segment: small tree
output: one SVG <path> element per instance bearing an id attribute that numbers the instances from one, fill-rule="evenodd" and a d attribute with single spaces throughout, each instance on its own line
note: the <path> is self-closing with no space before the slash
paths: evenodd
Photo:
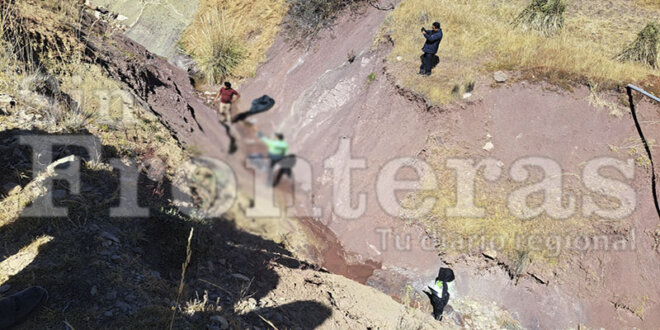
<path id="1" fill-rule="evenodd" d="M 518 16 L 514 21 L 514 25 L 525 30 L 532 29 L 540 32 L 546 36 L 551 36 L 560 32 L 564 24 L 564 14 L 566 6 L 563 0 L 533 0 Z"/>
<path id="2" fill-rule="evenodd" d="M 658 68 L 660 65 L 660 24 L 656 23 L 649 23 L 639 32 L 636 40 L 627 47 L 616 57 L 619 61 L 626 62 L 630 61 L 639 62 L 649 65 L 654 68 Z"/>

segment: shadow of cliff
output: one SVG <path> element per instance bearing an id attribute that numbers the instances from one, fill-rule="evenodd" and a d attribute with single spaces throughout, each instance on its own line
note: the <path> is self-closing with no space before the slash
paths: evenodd
<path id="1" fill-rule="evenodd" d="M 234 308 L 240 302 L 251 299 L 258 301 L 278 285 L 280 278 L 272 267 L 304 268 L 310 266 L 297 260 L 282 246 L 238 229 L 231 220 L 223 218 L 194 221 L 178 212 L 171 204 L 176 187 L 166 178 L 154 182 L 142 171 L 137 181 L 139 206 L 150 209 L 150 217 L 110 217 L 110 209 L 119 206 L 120 186 L 119 172 L 82 162 L 81 171 L 81 194 L 72 194 L 66 181 L 53 179 L 53 205 L 68 209 L 67 217 L 28 217 L 20 214 L 16 219 L 0 219 L 0 285 L 9 285 L 8 290 L 0 294 L 0 299 L 35 284 L 48 289 L 50 297 L 46 304 L 17 328 L 24 329 L 49 328 L 163 328 L 169 326 L 172 308 L 177 310 L 173 327 L 183 329 L 205 327 L 211 315 L 221 315 L 239 328 L 247 324 L 262 327 L 271 327 L 260 315 L 282 328 L 311 328 L 323 323 L 331 314 L 331 309 L 316 302 L 304 301 L 239 314 Z M 9 194 L 8 188 L 16 184 L 24 188 L 32 179 L 32 154 L 39 151 L 18 144 L 19 137 L 29 135 L 47 139 L 53 136 L 41 131 L 8 130 L 0 132 L 0 140 L 5 156 L 0 159 L 0 206 L 14 201 L 25 192 Z M 78 155 L 84 162 L 91 159 L 84 149 L 73 145 L 55 145 L 53 161 L 71 155 Z M 185 287 L 177 303 L 177 291 L 186 254 L 189 232 L 195 228 L 190 247 L 192 257 L 185 273 Z M 118 157 L 118 150 L 97 141 L 101 146 L 103 161 Z M 46 197 L 40 197 L 30 203 L 37 206 Z M 205 304 L 196 304 L 195 299 L 204 301 L 203 296 L 207 297 Z M 77 134 L 94 138 L 85 131 Z M 33 242 L 42 242 L 39 246 L 29 247 Z M 192 310 L 197 313 L 183 313 Z"/>

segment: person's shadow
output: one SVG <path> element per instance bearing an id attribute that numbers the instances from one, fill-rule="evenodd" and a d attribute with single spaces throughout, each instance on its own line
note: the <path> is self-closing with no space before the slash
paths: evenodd
<path id="1" fill-rule="evenodd" d="M 431 68 L 432 70 L 436 68 L 440 61 L 439 57 L 435 54 L 434 53 L 432 60 L 432 64 Z M 420 61 L 423 60 L 424 53 L 420 57 Z"/>
<path id="2" fill-rule="evenodd" d="M 4 156 L 0 158 L 0 280 L 0 299 L 31 286 L 40 285 L 49 291 L 49 300 L 25 322 L 16 328 L 25 329 L 64 328 L 68 329 L 111 328 L 164 328 L 170 325 L 173 309 L 175 309 L 174 328 L 206 328 L 211 316 L 220 315 L 235 327 L 253 326 L 287 328 L 314 328 L 331 316 L 331 309 L 316 301 L 300 301 L 268 308 L 256 307 L 241 316 L 234 308 L 252 299 L 257 302 L 277 286 L 281 279 L 273 267 L 305 268 L 310 266 L 295 259 L 283 246 L 242 231 L 229 219 L 219 218 L 202 221 L 194 221 L 177 211 L 170 203 L 177 188 L 166 178 L 152 180 L 145 173 L 156 169 L 145 166 L 138 179 L 138 205 L 150 209 L 150 217 L 110 217 L 110 209 L 119 206 L 120 186 L 119 173 L 102 165 L 86 162 L 81 167 L 81 194 L 71 194 L 67 182 L 55 179 L 53 183 L 54 206 L 68 208 L 67 217 L 30 217 L 13 214 L 11 210 L 41 203 L 44 196 L 31 201 L 25 197 L 32 193 L 19 190 L 31 187 L 33 152 L 30 147 L 19 145 L 19 136 L 38 135 L 45 140 L 53 136 L 40 131 L 9 130 L 0 132 L 0 145 Z M 53 160 L 76 154 L 84 161 L 91 158 L 84 149 L 60 144 L 54 147 Z M 184 288 L 179 296 L 178 288 L 189 244 L 188 237 L 192 228 L 194 232 L 190 244 L 191 257 L 185 271 Z M 103 161 L 121 156 L 114 147 L 102 145 Z M 138 161 L 147 164 L 146 160 L 138 157 Z"/>

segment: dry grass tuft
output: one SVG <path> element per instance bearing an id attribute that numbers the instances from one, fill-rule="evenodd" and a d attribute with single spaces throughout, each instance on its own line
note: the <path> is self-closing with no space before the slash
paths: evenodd
<path id="1" fill-rule="evenodd" d="M 191 244 L 194 232 L 194 228 L 191 228 L 187 241 L 186 256 L 185 260 L 182 264 L 182 269 L 180 282 L 178 288 L 177 293 L 176 304 L 180 301 L 184 288 L 185 284 L 185 277 L 187 269 L 190 263 L 192 253 Z M 176 309 L 173 309 L 169 329 L 173 329 L 176 312 Z"/>
<path id="2" fill-rule="evenodd" d="M 208 83 L 214 83 L 229 78 L 243 78 L 253 76 L 258 64 L 265 59 L 265 53 L 272 44 L 279 30 L 279 25 L 287 11 L 287 6 L 285 0 L 228 0 L 224 1 L 216 0 L 202 0 L 194 20 L 185 31 L 180 42 L 183 49 L 195 59 L 201 72 Z"/>
<path id="3" fill-rule="evenodd" d="M 636 62 L 619 62 L 615 58 L 620 50 L 635 39 L 637 33 L 649 22 L 660 17 L 660 8 L 639 6 L 625 0 L 614 0 L 610 6 L 603 7 L 601 1 L 591 0 L 567 2 L 562 33 L 548 38 L 534 31 L 525 32 L 510 26 L 528 2 L 523 0 L 502 1 L 490 0 L 409 0 L 401 3 L 387 18 L 381 33 L 383 39 L 390 37 L 395 44 L 389 57 L 389 71 L 395 76 L 398 83 L 422 94 L 433 103 L 447 103 L 453 100 L 451 92 L 453 85 L 461 86 L 477 77 L 498 70 L 534 72 L 529 76 L 554 82 L 563 81 L 596 84 L 607 86 L 642 81 L 650 75 L 660 76 L 660 71 Z M 418 29 L 421 25 L 429 26 L 435 20 L 441 21 L 445 35 L 439 50 L 440 63 L 432 76 L 423 79 L 416 75 L 423 39 Z"/>
<path id="4" fill-rule="evenodd" d="M 617 59 L 624 62 L 630 61 L 637 62 L 649 65 L 654 68 L 657 69 L 660 64 L 660 24 L 656 23 L 649 23 L 639 32 L 637 39 L 624 50 L 624 51 L 617 55 Z"/>
<path id="5" fill-rule="evenodd" d="M 186 33 L 181 41 L 182 45 L 195 60 L 201 73 L 209 83 L 215 83 L 224 79 L 234 72 L 238 66 L 247 56 L 247 50 L 238 37 L 238 32 L 240 25 L 235 21 L 228 21 L 225 11 L 215 8 L 200 15 L 199 20 L 194 23 L 199 25 L 196 29 L 196 33 Z"/>
<path id="6" fill-rule="evenodd" d="M 660 1 L 656 0 L 635 0 L 638 4 L 652 8 L 660 8 Z"/>
<path id="7" fill-rule="evenodd" d="M 65 60 L 76 54 L 80 54 L 82 50 L 73 30 L 80 16 L 81 4 L 74 0 L 46 1 L 24 0 L 7 0 L 0 2 L 1 37 L 10 45 L 12 51 L 22 61 L 29 64 L 39 64 L 45 61 Z"/>
<path id="8" fill-rule="evenodd" d="M 564 13 L 566 9 L 566 6 L 563 0 L 533 0 L 519 15 L 514 22 L 514 25 L 520 27 L 524 30 L 532 29 L 533 30 L 540 31 L 543 35 L 550 36 L 558 34 L 564 26 Z"/>

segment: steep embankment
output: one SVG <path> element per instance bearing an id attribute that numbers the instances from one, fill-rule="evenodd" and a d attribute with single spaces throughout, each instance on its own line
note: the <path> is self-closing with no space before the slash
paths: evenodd
<path id="1" fill-rule="evenodd" d="M 85 54 L 89 59 L 102 67 L 115 79 L 123 83 L 145 106 L 155 113 L 176 138 L 188 147 L 194 148 L 210 156 L 218 156 L 226 154 L 231 149 L 231 143 L 221 124 L 217 121 L 215 111 L 197 97 L 187 72 L 169 63 L 165 59 L 155 56 L 141 45 L 119 33 L 113 33 L 112 27 L 103 21 L 95 21 L 91 14 L 85 12 L 82 17 L 82 24 L 87 27 L 95 27 L 80 32 L 77 37 L 86 45 Z"/>
<path id="2" fill-rule="evenodd" d="M 70 328 L 208 328 L 212 329 L 272 327 L 287 328 L 396 328 L 433 328 L 433 321 L 428 314 L 409 309 L 380 292 L 301 261 L 280 245 L 243 231 L 227 218 L 193 219 L 176 211 L 170 195 L 182 187 L 173 181 L 173 170 L 185 167 L 186 156 L 165 129 L 191 150 L 197 143 L 209 148 L 198 150 L 208 155 L 226 156 L 227 137 L 212 110 L 198 100 L 184 71 L 165 62 L 119 33 L 104 20 L 96 20 L 76 3 L 25 1 L 14 12 L 3 6 L 2 15 L 11 12 L 18 23 L 2 33 L 20 35 L 25 44 L 43 52 L 21 62 L 5 40 L 0 41 L 0 60 L 8 65 L 0 74 L 3 95 L 0 111 L 0 138 L 3 152 L 13 156 L 1 158 L 0 167 L 7 170 L 0 175 L 1 199 L 0 235 L 5 243 L 0 264 L 0 299 L 33 285 L 44 286 L 51 297 L 21 325 L 24 329 L 65 327 Z M 113 217 L 111 208 L 124 202 L 127 187 L 135 187 L 133 199 L 151 215 Z M 26 205 L 38 206 L 51 201 L 67 210 L 67 217 L 24 215 Z M 73 169 L 79 164 L 81 169 L 79 190 L 58 180 L 49 185 L 47 178 L 74 180 L 54 172 L 63 165 Z M 137 177 L 128 178 L 113 169 L 112 157 L 121 158 L 121 163 L 139 163 Z M 41 60 L 53 53 L 43 71 L 27 74 L 31 59 Z M 50 151 L 57 160 L 42 173 L 32 173 L 33 160 L 49 162 Z M 40 145 L 24 146 L 21 137 L 36 137 L 53 150 L 39 150 Z M 110 94 L 123 96 L 110 109 L 102 108 Z M 127 106 L 136 121 L 125 120 Z M 123 97 L 128 94 L 137 97 L 137 105 Z M 117 121 L 109 125 L 110 114 L 102 111 L 108 109 Z"/>
<path id="3" fill-rule="evenodd" d="M 315 232 L 335 237 L 342 246 L 325 247 L 333 251 L 319 254 L 320 261 L 332 270 L 361 280 L 395 297 L 406 297 L 408 285 L 419 292 L 444 262 L 453 264 L 458 276 L 453 299 L 493 301 L 513 314 L 523 325 L 531 328 L 588 326 L 592 327 L 647 326 L 658 324 L 657 217 L 653 209 L 649 180 L 651 171 L 641 150 L 633 122 L 625 107 L 617 102 L 618 94 L 599 96 L 579 86 L 570 92 L 543 84 L 516 83 L 493 88 L 489 77 L 476 78 L 477 95 L 449 106 L 429 107 L 423 98 L 400 87 L 384 61 L 390 46 L 372 43 L 387 13 L 371 8 L 358 20 L 344 16 L 331 32 L 325 30 L 309 49 L 292 48 L 282 39 L 277 40 L 256 76 L 239 88 L 244 97 L 238 107 L 243 110 L 249 106 L 249 100 L 266 93 L 278 100 L 275 109 L 254 119 L 257 128 L 265 133 L 283 132 L 292 145 L 292 151 L 312 164 L 313 202 L 323 211 L 312 226 L 331 229 Z M 626 179 L 614 170 L 610 174 L 627 182 L 637 194 L 635 212 L 616 222 L 576 215 L 564 221 L 545 219 L 529 224 L 499 212 L 506 209 L 503 197 L 522 185 L 509 177 L 514 162 L 529 156 L 545 156 L 560 165 L 569 191 L 583 197 L 588 195 L 580 178 L 585 163 L 600 156 L 636 161 L 634 179 Z M 388 214 L 377 198 L 376 185 L 380 169 L 392 159 L 411 156 L 429 162 L 437 172 L 441 188 L 432 193 L 441 204 L 418 222 Z M 496 198 L 485 196 L 478 203 L 495 212 L 471 227 L 471 219 L 446 219 L 445 209 L 456 201 L 454 183 L 456 173 L 446 168 L 446 158 L 495 159 L 503 177 L 487 192 L 500 195 Z M 506 246 L 491 252 L 482 246 L 452 247 L 454 235 L 443 241 L 446 233 L 458 234 L 460 239 L 522 236 L 567 239 L 558 256 L 547 257 L 547 246 L 537 251 L 528 246 Z M 240 186 L 248 189 L 252 183 L 241 163 L 248 152 L 259 149 L 253 129 L 237 125 L 235 135 L 240 136 L 238 156 L 224 159 L 237 166 Z M 363 159 L 365 165 L 355 170 L 349 183 L 345 172 L 335 173 L 324 168 L 324 163 L 344 142 L 351 146 L 351 158 Z M 638 107 L 649 138 L 657 140 L 657 107 L 643 100 Z M 575 248 L 574 237 L 591 239 L 600 235 L 624 243 L 624 250 L 596 247 Z M 359 277 L 333 259 L 339 253 L 350 263 L 379 265 L 370 276 L 359 271 Z M 353 202 L 333 203 L 333 188 L 351 185 Z M 223 139 L 208 134 L 220 128 L 216 125 L 198 135 L 211 145 Z M 359 193 L 367 193 L 363 211 L 355 212 L 353 219 L 345 219 L 357 205 Z M 441 63 L 434 75 L 452 72 Z M 346 165 L 349 156 L 343 153 L 335 160 Z M 602 109 L 604 104 L 614 113 L 624 114 L 617 118 Z M 415 179 L 414 173 L 406 172 L 404 176 Z M 479 182 L 478 189 L 488 187 Z"/>
<path id="4" fill-rule="evenodd" d="M 314 202 L 324 211 L 318 220 L 333 231 L 354 262 L 376 261 L 382 265 L 366 282 L 397 297 L 403 295 L 408 284 L 419 291 L 434 275 L 442 261 L 451 262 L 458 273 L 455 297 L 491 300 L 513 313 L 526 327 L 627 326 L 646 326 L 658 324 L 659 307 L 656 302 L 658 283 L 656 242 L 653 234 L 657 229 L 657 216 L 654 212 L 649 180 L 651 169 L 643 164 L 634 124 L 624 107 L 613 101 L 606 103 L 624 113 L 619 119 L 602 110 L 588 90 L 579 87 L 570 92 L 542 84 L 519 83 L 491 89 L 491 80 L 484 77 L 477 79 L 476 88 L 482 96 L 449 106 L 428 108 L 423 99 L 401 89 L 388 74 L 383 59 L 387 49 L 373 48 L 373 41 L 386 13 L 371 8 L 358 21 L 344 17 L 331 32 L 326 32 L 308 49 L 292 49 L 282 38 L 276 42 L 256 77 L 242 86 L 243 100 L 239 107 L 245 109 L 249 100 L 266 93 L 278 100 L 275 109 L 255 119 L 258 129 L 266 133 L 283 132 L 292 146 L 292 152 L 309 161 L 313 168 Z M 562 250 L 560 257 L 547 260 L 539 256 L 521 258 L 522 268 L 514 273 L 515 281 L 511 279 L 513 261 L 505 253 L 489 255 L 493 260 L 483 258 L 479 247 L 458 253 L 454 249 L 439 259 L 434 244 L 447 251 L 439 239 L 443 234 L 444 212 L 427 217 L 433 222 L 406 221 L 386 213 L 377 200 L 376 185 L 379 171 L 388 161 L 400 157 L 419 157 L 430 162 L 445 158 L 496 159 L 506 178 L 515 160 L 532 156 L 548 157 L 558 163 L 568 177 L 581 175 L 584 163 L 597 157 L 631 158 L 640 160 L 634 179 L 626 181 L 637 193 L 637 205 L 634 213 L 620 221 L 610 222 L 576 216 L 565 222 L 545 222 L 539 226 L 551 228 L 538 234 L 571 238 L 583 232 L 616 236 L 631 248 L 624 251 L 602 250 L 595 247 Z M 332 171 L 324 170 L 324 161 L 334 155 L 342 143 L 350 144 L 352 158 L 364 159 L 364 167 L 354 170 L 351 183 L 344 172 L 341 179 L 333 181 Z M 657 106 L 642 100 L 639 106 L 650 134 L 660 138 L 653 128 L 658 118 Z M 351 184 L 353 205 L 333 203 L 333 187 Z M 365 208 L 355 219 L 347 220 L 338 215 L 356 207 L 360 193 L 367 193 Z M 494 223 L 501 230 L 527 230 L 517 221 Z M 510 193 L 511 178 L 496 184 L 501 193 Z M 569 184 L 579 196 L 586 196 L 578 180 Z M 438 181 L 453 182 L 455 175 L 450 171 Z M 427 240 L 427 231 L 436 239 L 431 244 Z M 588 221 L 587 228 L 571 224 Z M 442 64 L 434 75 L 443 75 Z M 449 153 L 435 153 L 438 149 L 453 151 Z M 411 238 L 410 247 L 406 246 L 406 236 Z M 482 205 L 490 206 L 492 201 L 484 200 Z M 349 62 L 349 54 L 358 55 Z M 344 153 L 339 161 L 348 161 Z M 494 147 L 483 148 L 489 141 Z"/>
<path id="5" fill-rule="evenodd" d="M 125 35 L 142 45 L 153 54 L 169 58 L 176 57 L 178 42 L 184 30 L 192 21 L 199 4 L 199 0 L 179 1 L 155 1 L 107 0 L 91 0 L 89 3 L 123 15 L 117 18 L 125 28 Z"/>

